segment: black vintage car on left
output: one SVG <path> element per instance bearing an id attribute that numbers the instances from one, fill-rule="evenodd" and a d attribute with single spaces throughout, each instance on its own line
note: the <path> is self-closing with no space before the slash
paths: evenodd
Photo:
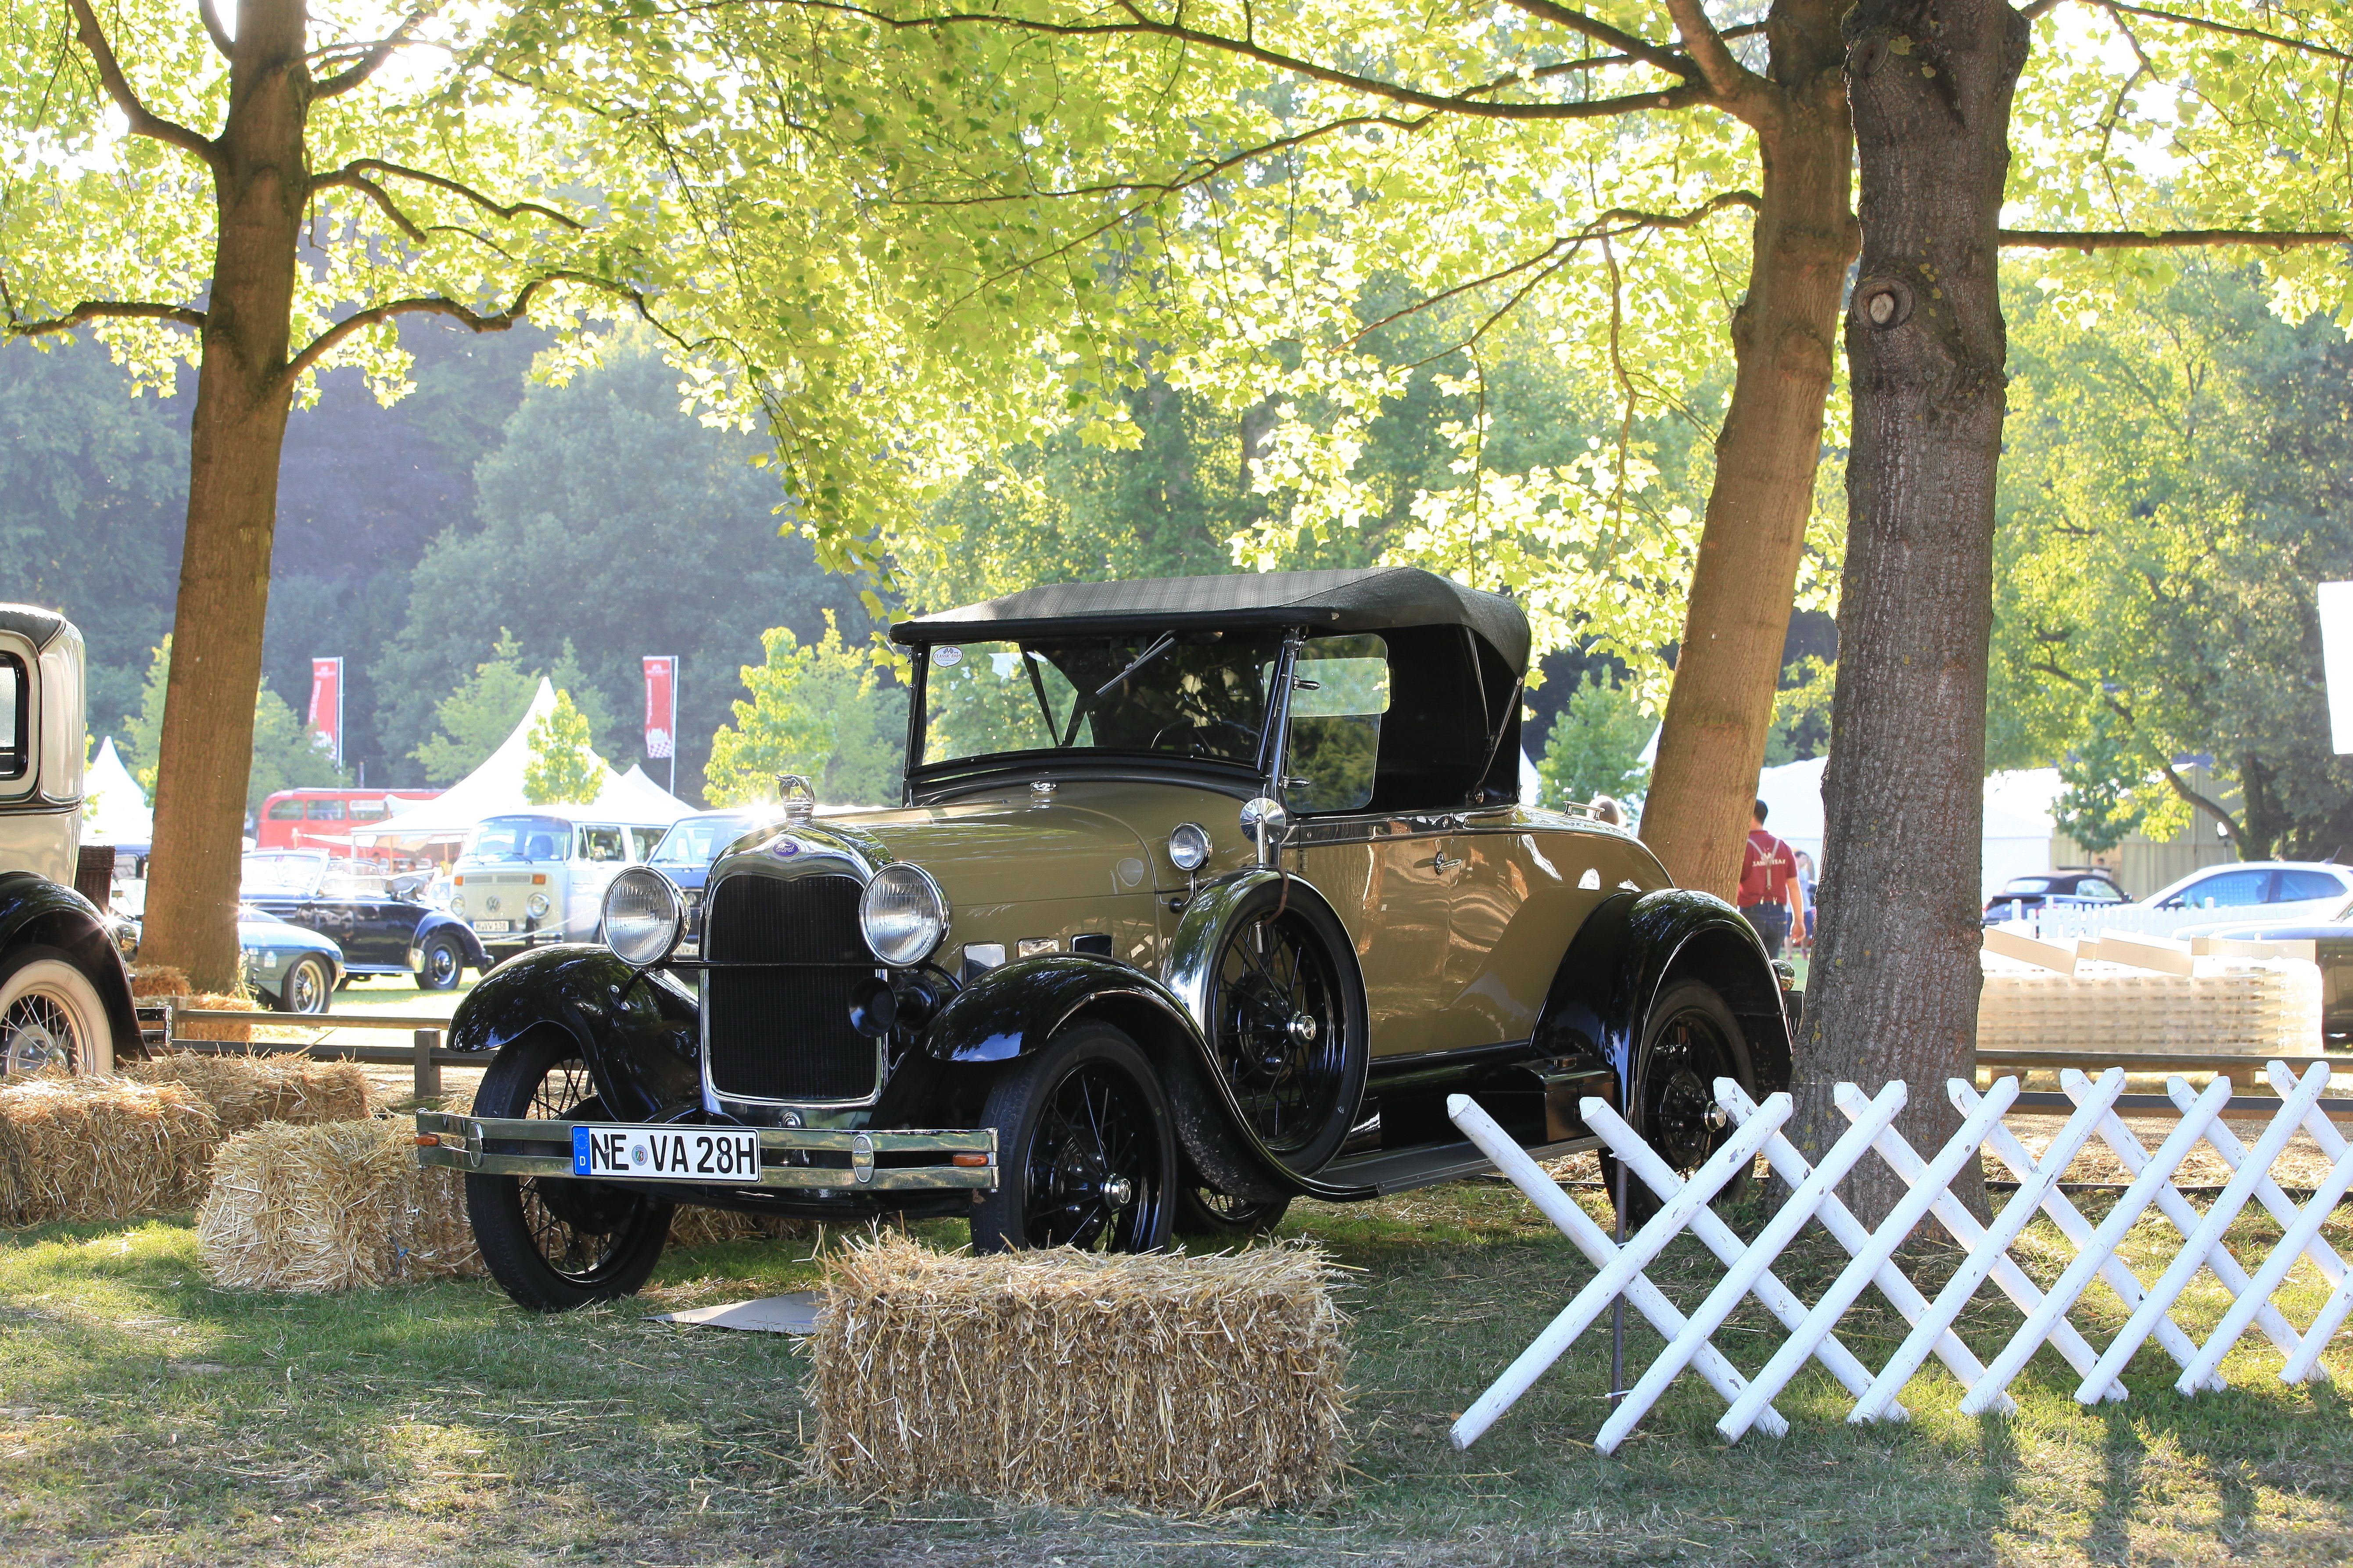
<path id="1" fill-rule="evenodd" d="M 295 850 L 249 853 L 244 858 L 243 901 L 278 919 L 332 939 L 343 951 L 345 973 L 353 975 L 414 975 L 421 990 L 449 990 L 458 984 L 465 969 L 486 972 L 491 963 L 480 941 L 464 921 L 422 902 L 409 884 L 416 879 L 389 878 L 375 868 L 333 859 L 323 852 Z"/>

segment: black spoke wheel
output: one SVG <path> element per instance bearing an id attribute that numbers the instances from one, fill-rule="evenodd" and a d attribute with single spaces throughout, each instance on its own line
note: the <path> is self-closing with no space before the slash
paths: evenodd
<path id="1" fill-rule="evenodd" d="M 1655 1003 L 1638 1059 L 1637 1114 L 1631 1124 L 1679 1176 L 1689 1177 L 1732 1135 L 1731 1122 L 1717 1113 L 1715 1080 L 1728 1076 L 1753 1090 L 1738 1022 L 1714 987 L 1699 982 L 1670 983 Z M 1627 1227 L 1630 1234 L 1658 1213 L 1662 1200 L 1630 1171 L 1627 1174 Z M 1723 1209 L 1745 1202 L 1754 1185 L 1754 1163 L 1718 1190 L 1712 1205 Z M 1601 1173 L 1614 1201 L 1620 1163 L 1605 1151 L 1601 1156 Z"/>
<path id="2" fill-rule="evenodd" d="M 468 1207 L 478 1244 L 493 1278 L 517 1303 L 533 1310 L 555 1311 L 635 1293 L 649 1277 L 666 1242 L 673 1205 L 615 1184 L 570 1179 L 468 1173 L 466 1180 Z M 535 1033 L 501 1048 L 485 1075 L 472 1107 L 476 1116 L 565 1121 L 602 1121 L 607 1114 L 574 1046 L 560 1035 Z"/>
<path id="3" fill-rule="evenodd" d="M 316 955 L 308 955 L 296 959 L 280 979 L 277 1007 L 283 1012 L 313 1015 L 327 1013 L 331 1008 L 334 986 L 326 959 Z"/>
<path id="4" fill-rule="evenodd" d="M 422 954 L 418 981 L 420 990 L 443 991 L 452 989 L 459 984 L 463 969 L 463 954 L 455 938 L 444 932 L 428 939 Z"/>
<path id="5" fill-rule="evenodd" d="M 1015 1064 L 990 1090 L 984 1119 L 997 1133 L 999 1185 L 975 1208 L 971 1227 L 976 1252 L 1068 1246 L 1091 1252 L 1144 1252 L 1163 1249 L 1169 1239 L 1176 1195 L 1176 1156 L 1168 1106 L 1149 1062 L 1126 1034 L 1107 1025 L 1083 1021 L 1060 1033 L 1039 1052 Z"/>
<path id="6" fill-rule="evenodd" d="M 1215 1245 L 1232 1245 L 1272 1233 L 1284 1216 L 1292 1200 L 1288 1197 L 1253 1198 L 1228 1194 L 1203 1181 L 1197 1173 L 1189 1172 L 1178 1195 L 1176 1228 L 1178 1235 Z"/>
<path id="7" fill-rule="evenodd" d="M 1206 994 L 1210 1042 L 1220 1072 L 1249 1125 L 1267 1149 L 1295 1171 L 1312 1172 L 1329 1161 L 1345 1138 L 1363 1094 L 1369 1057 L 1363 1012 L 1352 978 L 1336 958 L 1346 940 L 1321 904 L 1281 881 L 1255 889 L 1237 910 L 1223 936 Z"/>

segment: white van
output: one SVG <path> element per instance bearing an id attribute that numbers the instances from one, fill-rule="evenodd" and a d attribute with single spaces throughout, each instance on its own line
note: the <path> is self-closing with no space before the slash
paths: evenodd
<path id="1" fill-rule="evenodd" d="M 617 871 L 646 859 L 667 827 L 665 824 L 617 821 L 610 811 L 589 806 L 554 805 L 487 818 L 471 828 L 453 866 L 449 911 L 467 921 L 495 962 L 543 944 L 597 940 L 604 891 Z"/>

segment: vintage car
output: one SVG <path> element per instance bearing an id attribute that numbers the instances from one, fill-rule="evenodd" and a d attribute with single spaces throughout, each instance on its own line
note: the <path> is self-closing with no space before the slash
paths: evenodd
<path id="1" fill-rule="evenodd" d="M 83 640 L 79 631 L 58 614 L 31 605 L 0 605 L 0 1076 L 50 1068 L 104 1073 L 118 1058 L 142 1055 L 128 975 L 100 910 L 74 889 L 81 829 L 86 749 Z"/>
<path id="2" fill-rule="evenodd" d="M 338 962 L 349 975 L 414 976 L 421 990 L 455 989 L 466 969 L 487 971 L 491 963 L 480 941 L 463 920 L 429 905 L 416 894 L 424 876 L 390 877 L 381 866 L 334 858 L 320 849 L 251 852 L 244 856 L 241 890 L 245 903 L 272 917 L 331 939 L 339 951 Z"/>
<path id="3" fill-rule="evenodd" d="M 976 1247 L 1154 1250 L 1183 1231 L 1235 1237 L 1271 1224 L 1293 1196 L 1362 1200 L 1489 1169 L 1447 1119 L 1449 1094 L 1470 1094 L 1540 1157 L 1594 1146 L 1579 1117 L 1583 1096 L 1620 1106 L 1679 1169 L 1694 1169 L 1725 1135 L 1711 1084 L 1726 1074 L 1759 1095 L 1787 1084 L 1791 1051 L 1779 981 L 1749 926 L 1720 899 L 1676 888 L 1642 844 L 1598 820 L 1516 803 L 1527 623 L 1516 604 L 1419 570 L 1394 568 L 1049 586 L 897 625 L 913 680 L 902 806 L 816 818 L 797 779 L 781 825 L 737 842 L 711 868 L 701 956 L 681 960 L 684 903 L 656 868 L 626 870 L 607 895 L 604 946 L 552 946 L 487 975 L 454 1016 L 451 1045 L 492 1055 L 470 1114 L 421 1113 L 419 1159 L 465 1171 L 472 1225 L 492 1274 L 519 1303 L 549 1310 L 637 1289 L 662 1250 L 673 1204 L 825 1217 L 965 1215 Z"/>
<path id="4" fill-rule="evenodd" d="M 689 815 L 671 825 L 646 859 L 678 889 L 687 911 L 686 931 L 679 948 L 679 956 L 690 959 L 699 954 L 702 902 L 711 867 L 722 853 L 744 835 L 775 824 L 777 815 L 774 809 L 735 808 Z"/>

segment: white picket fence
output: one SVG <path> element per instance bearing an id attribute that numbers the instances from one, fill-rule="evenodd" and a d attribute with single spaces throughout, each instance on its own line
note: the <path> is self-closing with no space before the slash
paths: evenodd
<path id="1" fill-rule="evenodd" d="M 2012 1412 L 2008 1387 L 2042 1344 L 2052 1343 L 2082 1378 L 2075 1397 L 2087 1405 L 2126 1397 L 2118 1373 L 2151 1338 L 2181 1371 L 2174 1387 L 2184 1395 L 2223 1386 L 2219 1365 L 2249 1326 L 2258 1328 L 2284 1358 L 2279 1377 L 2292 1385 L 2327 1375 L 2318 1359 L 2353 1307 L 2353 1278 L 2318 1230 L 2353 1181 L 2353 1151 L 2318 1104 L 2331 1069 L 2316 1063 L 2300 1079 L 2276 1060 L 2267 1072 L 2282 1103 L 2251 1148 L 2219 1120 L 2232 1090 L 2222 1077 L 2200 1091 L 2178 1076 L 2167 1087 L 2181 1118 L 2156 1150 L 2148 1150 L 2113 1109 L 2126 1082 L 2124 1069 L 2061 1075 L 2075 1110 L 2038 1161 L 2001 1120 L 2020 1093 L 2016 1078 L 2002 1078 L 1986 1093 L 1957 1079 L 1947 1086 L 1964 1123 L 1945 1146 L 1926 1159 L 1892 1127 L 1907 1094 L 1899 1081 L 1869 1097 L 1851 1083 L 1837 1086 L 1834 1100 L 1851 1126 L 1815 1165 L 1781 1134 L 1793 1105 L 1785 1092 L 1756 1104 L 1728 1078 L 1715 1086 L 1735 1131 L 1699 1171 L 1683 1180 L 1603 1100 L 1582 1101 L 1587 1126 L 1663 1200 L 1658 1215 L 1620 1246 L 1465 1095 L 1450 1098 L 1451 1120 L 1596 1266 L 1597 1275 L 1451 1427 L 1458 1449 L 1475 1442 L 1622 1293 L 1667 1342 L 1603 1424 L 1595 1447 L 1613 1453 L 1678 1374 L 1694 1369 L 1728 1405 L 1716 1429 L 1735 1442 L 1754 1426 L 1778 1436 L 1788 1424 L 1770 1403 L 1810 1360 L 1817 1360 L 1852 1395 L 1852 1422 L 1907 1418 L 1897 1395 L 1933 1353 L 1965 1388 L 1964 1413 Z M 1706 1205 L 1721 1187 L 1761 1153 L 1790 1194 L 1752 1243 L 1745 1243 Z M 1724 1262 L 1726 1273 L 1694 1311 L 1683 1313 L 1642 1272 L 1685 1229 Z M 1771 1273 L 1773 1261 L 1810 1220 L 1819 1222 L 1852 1260 L 1810 1308 Z M 1876 1289 L 1913 1329 L 1875 1373 L 1835 1336 L 1837 1322 L 1867 1289 Z M 2095 1135 L 2134 1178 L 2096 1226 L 2060 1190 L 2062 1173 Z M 1750 1294 L 1788 1331 L 1778 1349 L 1754 1377 L 1743 1376 L 1709 1339 Z M 1931 1301 L 1893 1261 L 1897 1248 L 1931 1213 L 1968 1251 Z M 1952 1330 L 1957 1315 L 1989 1279 L 2015 1305 L 2023 1321 L 1990 1362 L 1981 1363 Z M 1863 1158 L 1876 1154 L 1907 1184 L 1906 1194 L 1875 1230 L 1862 1226 L 1833 1190 Z M 2184 1238 L 2160 1279 L 2145 1287 L 2115 1249 L 2152 1205 Z M 2008 1252 L 2038 1212 L 2047 1215 L 2076 1255 L 2048 1290 L 2037 1287 Z M 2272 1178 L 2273 1164 L 2300 1126 L 2332 1163 L 2328 1176 L 2300 1208 Z M 2019 1183 L 1989 1224 L 1978 1222 L 1948 1187 L 1978 1151 Z M 2094 1351 L 2067 1314 L 2095 1275 L 2108 1284 L 2131 1315 L 2105 1350 Z M 2333 1291 L 2311 1324 L 2299 1333 L 2270 1300 L 2299 1257 L 2309 1258 Z M 2200 1343 L 2171 1318 L 2174 1302 L 2202 1268 L 2232 1296 L 2232 1306 Z M 2221 1243 L 2223 1234 L 2251 1199 L 2273 1215 L 2284 1234 L 2251 1272 Z M 2174 1173 L 2202 1141 L 2232 1173 L 2202 1213 L 2173 1184 Z"/>

